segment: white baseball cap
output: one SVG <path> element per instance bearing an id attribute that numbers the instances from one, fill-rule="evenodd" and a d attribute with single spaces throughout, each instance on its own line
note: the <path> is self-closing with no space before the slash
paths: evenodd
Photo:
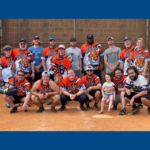
<path id="1" fill-rule="evenodd" d="M 42 76 L 47 75 L 49 76 L 50 75 L 48 71 L 44 71 L 42 74 Z"/>
<path id="2" fill-rule="evenodd" d="M 86 71 L 89 70 L 94 70 L 93 66 L 89 65 L 86 67 Z"/>
<path id="3" fill-rule="evenodd" d="M 60 48 L 64 48 L 65 50 L 65 46 L 64 45 L 60 45 L 59 44 L 58 49 Z"/>

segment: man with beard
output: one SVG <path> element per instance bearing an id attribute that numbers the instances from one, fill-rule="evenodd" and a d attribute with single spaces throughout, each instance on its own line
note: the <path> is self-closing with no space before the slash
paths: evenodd
<path id="1" fill-rule="evenodd" d="M 37 36 L 34 36 L 32 43 L 33 46 L 28 49 L 28 50 L 32 52 L 35 62 L 35 76 L 34 81 L 36 81 L 40 79 L 41 79 L 41 75 L 44 70 L 43 71 L 41 56 L 44 49 L 44 48 L 39 45 L 41 45 L 40 40 L 41 39 Z"/>
<path id="2" fill-rule="evenodd" d="M 125 37 L 124 40 L 124 44 L 126 48 L 121 51 L 120 58 L 119 63 L 120 61 L 120 67 L 123 71 L 124 69 L 124 75 L 128 76 L 126 75 L 128 75 L 127 70 L 129 67 L 130 65 L 131 67 L 132 59 L 131 61 L 131 56 L 134 51 L 136 48 L 135 46 L 131 46 L 131 41 L 130 37 Z"/>
<path id="3" fill-rule="evenodd" d="M 55 37 L 51 37 L 49 41 L 50 46 L 44 49 L 41 57 L 42 61 L 42 63 L 44 71 L 48 71 L 50 74 L 50 71 L 52 63 L 52 58 L 53 56 L 58 54 L 58 47 L 56 47 L 57 42 Z"/>
<path id="4" fill-rule="evenodd" d="M 9 83 L 6 83 L 5 86 L 6 86 L 10 89 L 14 89 L 16 86 L 17 90 L 13 95 L 9 96 L 4 94 L 3 97 L 8 104 L 12 107 L 12 110 L 10 111 L 11 115 L 12 113 L 16 113 L 17 111 L 17 107 L 14 105 L 17 103 L 23 103 L 22 107 L 23 111 L 27 112 L 27 105 L 32 102 L 31 101 L 30 98 L 31 98 L 30 87 L 30 83 L 25 79 L 25 75 L 24 71 L 19 71 L 18 70 L 17 75 L 15 78 L 15 83 L 13 78 L 12 77 L 9 81 Z"/>
<path id="5" fill-rule="evenodd" d="M 62 81 L 67 75 L 67 71 L 71 66 L 71 57 L 67 54 L 65 54 L 65 46 L 63 45 L 59 45 L 58 50 L 59 54 L 58 54 L 54 56 L 53 55 L 52 61 L 52 65 L 50 73 L 52 75 L 54 75 L 54 79 L 55 83 L 59 86 L 61 85 Z"/>
<path id="6" fill-rule="evenodd" d="M 21 40 L 20 38 L 19 47 L 19 48 L 14 49 L 12 52 L 12 56 L 14 57 L 15 61 L 16 68 L 16 72 L 20 70 L 24 71 L 25 73 L 25 77 L 29 82 L 31 84 L 33 78 L 34 80 L 35 75 L 35 71 L 34 66 L 35 62 L 33 56 L 33 54 L 28 50 L 27 49 L 27 44 L 26 39 L 22 38 Z M 30 76 L 30 69 L 32 70 L 32 74 Z"/>
<path id="7" fill-rule="evenodd" d="M 147 101 L 150 100 L 150 93 L 149 93 L 150 91 L 148 83 L 145 77 L 141 75 L 139 75 L 139 73 L 137 69 L 133 66 L 130 66 L 127 70 L 128 76 L 126 82 L 125 89 L 126 87 L 124 98 L 125 96 L 125 101 L 131 104 L 132 108 L 133 108 L 131 112 L 127 115 L 133 115 L 139 112 L 139 108 L 137 107 L 135 103 L 142 103 L 142 101 L 145 105 Z M 148 105 L 148 116 L 150 116 L 150 108 Z M 131 92 L 131 88 L 132 88 L 134 92 Z M 142 100 L 143 97 L 143 102 Z"/>
<path id="8" fill-rule="evenodd" d="M 120 115 L 124 115 L 126 111 L 125 108 L 126 103 L 125 102 L 124 98 L 125 90 L 124 85 L 126 84 L 126 80 L 127 76 L 123 75 L 123 70 L 119 68 L 116 68 L 114 71 L 115 77 L 113 77 L 113 81 L 116 87 L 116 98 L 114 104 L 113 110 L 117 110 L 117 105 L 120 101 L 122 104 L 122 108 L 119 114 Z"/>
<path id="9" fill-rule="evenodd" d="M 93 67 L 89 65 L 88 67 L 87 65 L 86 71 L 86 75 L 81 79 L 83 84 L 85 85 L 86 89 L 86 93 L 88 101 L 90 102 L 95 99 L 94 109 L 97 110 L 98 110 L 98 104 L 100 97 L 101 84 L 100 80 L 98 76 L 94 74 Z M 89 103 L 87 103 L 86 106 L 86 108 L 90 108 Z"/>
<path id="10" fill-rule="evenodd" d="M 76 48 L 77 41 L 76 43 L 76 38 L 74 37 L 73 36 L 70 40 L 70 45 L 72 46 L 66 49 L 65 53 L 69 55 L 72 59 L 71 65 L 74 70 L 75 70 L 76 74 L 79 78 L 82 78 L 82 73 L 81 75 L 82 69 L 82 56 L 81 51 L 77 46 Z"/>
<path id="11" fill-rule="evenodd" d="M 60 92 L 58 86 L 51 80 L 50 80 L 48 71 L 44 71 L 42 74 L 42 79 L 39 80 L 35 82 L 31 90 L 31 94 L 32 94 L 31 98 L 33 103 L 39 107 L 38 111 L 36 112 L 39 113 L 44 111 L 44 109 L 43 104 L 47 102 L 52 103 L 51 110 L 52 112 L 56 113 L 57 111 L 55 110 L 55 106 L 59 103 L 60 99 L 60 95 L 59 94 Z"/>
<path id="12" fill-rule="evenodd" d="M 107 42 L 109 46 L 109 48 L 104 51 L 104 60 L 106 67 L 107 65 L 106 69 L 106 73 L 112 73 L 113 77 L 114 75 L 114 71 L 119 65 L 119 61 L 121 50 L 120 48 L 115 46 L 114 44 L 114 40 L 113 37 L 110 37 L 106 40 L 109 42 Z"/>
<path id="13" fill-rule="evenodd" d="M 99 43 L 95 42 L 94 43 L 94 38 L 93 34 L 88 34 L 87 37 L 87 43 L 83 45 L 82 44 L 81 51 L 83 57 L 84 71 L 84 75 L 86 75 L 86 68 L 88 65 L 92 65 L 94 69 L 94 74 L 98 76 L 99 77 L 101 82 L 102 82 L 101 71 L 105 70 L 104 69 L 104 56 L 102 47 Z"/>

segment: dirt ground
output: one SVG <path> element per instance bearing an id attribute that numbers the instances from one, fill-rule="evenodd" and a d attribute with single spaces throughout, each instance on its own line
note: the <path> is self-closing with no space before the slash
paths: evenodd
<path id="1" fill-rule="evenodd" d="M 121 104 L 118 105 L 118 110 L 112 110 L 110 113 L 106 111 L 108 107 L 109 106 L 105 105 L 105 111 L 103 115 L 98 115 L 96 111 L 92 108 L 94 104 L 94 102 L 90 103 L 91 108 L 84 112 L 80 111 L 79 104 L 80 103 L 73 101 L 68 104 L 67 109 L 62 112 L 58 111 L 57 113 L 52 113 L 50 110 L 51 105 L 44 105 L 45 109 L 45 111 L 41 113 L 36 113 L 36 112 L 38 108 L 34 104 L 30 107 L 28 107 L 28 112 L 22 112 L 22 108 L 20 105 L 18 108 L 18 112 L 14 114 L 10 114 L 10 112 L 11 108 L 6 108 L 5 106 L 5 102 L 2 97 L 2 95 L 0 95 L 0 131 L 150 131 L 150 118 L 147 117 L 147 111 L 146 107 L 145 107 L 139 111 L 141 112 L 133 116 L 123 115 L 125 116 L 119 116 L 118 114 L 121 108 Z M 127 113 L 131 111 L 131 106 L 126 106 Z M 56 110 L 58 110 L 59 109 L 61 105 L 57 105 Z M 96 116 L 100 117 L 102 118 L 92 118 Z M 99 104 L 99 109 L 100 107 L 100 102 Z"/>

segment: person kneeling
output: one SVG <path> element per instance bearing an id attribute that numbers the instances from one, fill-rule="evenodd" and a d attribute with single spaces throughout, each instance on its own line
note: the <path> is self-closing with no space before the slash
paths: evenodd
<path id="1" fill-rule="evenodd" d="M 11 114 L 17 112 L 17 107 L 14 105 L 17 103 L 23 103 L 22 107 L 23 111 L 27 112 L 27 105 L 31 103 L 31 99 L 30 101 L 31 95 L 30 91 L 31 87 L 30 89 L 30 84 L 26 78 L 25 80 L 25 75 L 24 71 L 19 71 L 18 70 L 17 75 L 15 78 L 15 82 L 13 78 L 10 79 L 8 84 L 7 82 L 5 85 L 10 89 L 12 89 L 16 88 L 17 90 L 13 95 L 9 96 L 4 94 L 3 97 L 8 104 L 12 107 L 12 110 L 10 112 Z"/>
<path id="2" fill-rule="evenodd" d="M 32 96 L 31 97 L 32 102 L 39 107 L 39 111 L 38 109 L 37 113 L 43 112 L 44 110 L 43 104 L 48 102 L 53 104 L 51 108 L 52 112 L 56 113 L 57 111 L 55 110 L 55 106 L 59 103 L 60 99 L 59 90 L 58 86 L 54 82 L 50 80 L 49 73 L 46 71 L 45 70 L 42 74 L 42 79 L 39 80 L 34 83 L 32 88 L 31 91 Z"/>
<path id="3" fill-rule="evenodd" d="M 79 101 L 80 103 L 80 107 L 82 111 L 86 111 L 86 110 L 83 105 L 86 101 L 86 95 L 84 94 L 85 92 L 85 87 L 80 78 L 78 78 L 75 74 L 75 73 L 74 69 L 71 68 L 67 70 L 67 74 L 68 76 L 64 78 L 60 87 L 61 91 L 62 89 L 62 94 L 60 95 L 61 99 L 62 108 L 61 106 L 60 111 L 62 111 L 66 108 L 65 105 L 68 100 L 72 100 Z"/>

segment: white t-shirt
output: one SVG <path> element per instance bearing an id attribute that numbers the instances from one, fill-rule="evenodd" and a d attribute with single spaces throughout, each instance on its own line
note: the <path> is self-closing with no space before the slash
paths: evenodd
<path id="1" fill-rule="evenodd" d="M 149 91 L 150 90 L 149 87 L 148 83 L 145 77 L 141 75 L 138 75 L 138 76 L 137 80 L 133 81 L 129 78 L 129 75 L 127 78 L 125 88 L 130 89 L 132 88 L 133 89 L 135 93 L 139 93 L 143 91 Z"/>
<path id="2" fill-rule="evenodd" d="M 107 88 L 110 89 L 113 85 L 114 87 L 114 83 L 113 82 L 107 83 L 109 82 L 105 82 L 102 87 L 103 87 L 103 89 Z M 114 93 L 112 92 L 108 94 Z M 105 93 L 107 93 L 106 91 Z"/>
<path id="3" fill-rule="evenodd" d="M 79 61 L 82 57 L 81 50 L 77 47 L 73 49 L 73 48 L 70 47 L 66 49 L 65 53 L 69 55 L 72 59 L 72 60 L 71 64 L 73 69 L 76 70 L 80 70 Z"/>

